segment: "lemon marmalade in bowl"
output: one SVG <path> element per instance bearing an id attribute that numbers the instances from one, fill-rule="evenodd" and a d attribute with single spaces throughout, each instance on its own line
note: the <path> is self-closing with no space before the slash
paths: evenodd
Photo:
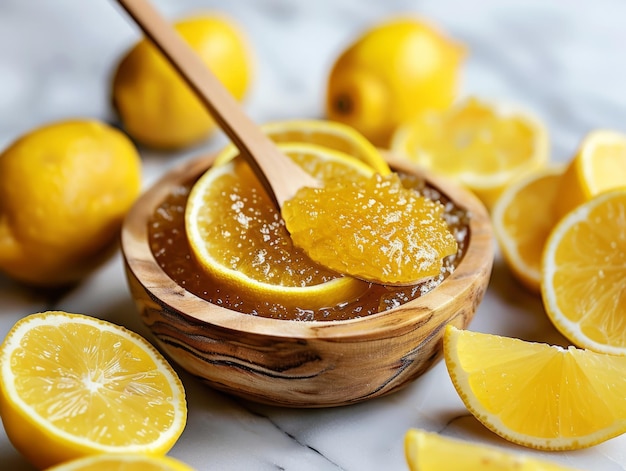
<path id="1" fill-rule="evenodd" d="M 257 290 L 239 289 L 223 277 L 206 271 L 198 262 L 190 245 L 185 225 L 185 215 L 188 199 L 196 180 L 176 186 L 156 208 L 148 222 L 148 235 L 150 248 L 159 266 L 175 282 L 189 292 L 213 304 L 246 314 L 285 320 L 320 321 L 346 320 L 367 316 L 400 306 L 431 291 L 453 272 L 463 257 L 469 241 L 469 213 L 457 206 L 445 195 L 418 176 L 399 173 L 404 186 L 442 204 L 445 210 L 443 216 L 459 246 L 457 252 L 443 259 L 443 265 L 438 275 L 410 286 L 394 287 L 358 281 L 359 289 L 349 288 L 340 299 L 336 299 L 331 289 L 320 289 L 316 301 L 312 303 L 308 294 L 300 300 L 296 297 L 277 298 L 271 291 Z M 254 179 L 246 179 L 244 183 L 228 182 L 229 187 L 218 191 L 230 203 L 224 206 L 220 218 L 240 219 L 235 226 L 258 224 L 261 239 L 268 247 L 259 250 L 258 245 L 246 240 L 235 242 L 237 246 L 243 245 L 244 257 L 233 257 L 231 240 L 223 250 L 224 264 L 230 264 L 232 258 L 238 258 L 242 270 L 254 270 L 274 276 L 297 278 L 296 285 L 325 285 L 341 280 L 342 276 L 319 266 L 298 249 L 289 245 L 289 236 L 279 213 L 266 193 Z M 232 231 L 220 228 L 215 236 L 220 239 L 233 237 Z M 280 283 L 288 283 L 284 279 L 277 282 L 280 290 Z"/>

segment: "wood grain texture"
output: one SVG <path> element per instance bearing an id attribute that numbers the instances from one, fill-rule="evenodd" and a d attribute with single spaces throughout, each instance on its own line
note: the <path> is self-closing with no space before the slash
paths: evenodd
<path id="1" fill-rule="evenodd" d="M 149 328 L 161 349 L 184 368 L 217 389 L 260 402 L 293 407 L 322 407 L 346 405 L 391 393 L 408 384 L 432 366 L 441 356 L 443 328 L 449 323 L 464 329 L 472 318 L 488 285 L 494 254 L 490 220 L 485 208 L 473 194 L 440 178 L 425 175 L 429 183 L 470 213 L 469 242 L 467 252 L 455 271 L 431 292 L 392 310 L 358 319 L 324 322 L 291 321 L 265 318 L 243 314 L 214 305 L 193 295 L 172 281 L 157 264 L 148 245 L 147 221 L 154 209 L 175 185 L 194 179 L 211 165 L 212 156 L 192 160 L 168 173 L 141 197 L 127 215 L 122 232 L 122 246 L 129 286 L 143 321 Z M 417 174 L 421 172 L 405 162 L 388 158 L 394 170 Z"/>

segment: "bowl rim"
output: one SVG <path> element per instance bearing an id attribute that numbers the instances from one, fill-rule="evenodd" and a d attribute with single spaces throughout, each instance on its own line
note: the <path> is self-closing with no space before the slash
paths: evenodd
<path id="1" fill-rule="evenodd" d="M 393 169 L 426 178 L 428 183 L 470 214 L 468 235 L 469 241 L 466 252 L 454 271 L 430 292 L 392 309 L 362 317 L 342 320 L 316 321 L 277 319 L 243 313 L 213 304 L 186 290 L 167 275 L 157 262 L 149 246 L 147 218 L 175 186 L 200 176 L 213 162 L 217 153 L 200 155 L 184 161 L 170 169 L 147 188 L 139 197 L 126 215 L 121 230 L 121 249 L 128 277 L 133 276 L 151 298 L 175 313 L 196 323 L 206 323 L 230 330 L 273 337 L 306 339 L 313 338 L 335 339 L 349 337 L 379 337 L 407 326 L 418 324 L 436 309 L 443 309 L 461 296 L 480 288 L 484 277 L 489 278 L 494 260 L 493 238 L 490 217 L 484 205 L 471 191 L 444 177 L 434 175 L 402 158 L 385 153 L 385 158 Z"/>

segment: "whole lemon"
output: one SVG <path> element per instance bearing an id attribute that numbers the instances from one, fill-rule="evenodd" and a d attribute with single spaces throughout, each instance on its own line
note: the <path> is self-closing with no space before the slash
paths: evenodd
<path id="1" fill-rule="evenodd" d="M 339 56 L 330 73 L 327 86 L 326 110 L 329 118 L 352 126 L 378 146 L 387 147 L 392 133 L 399 124 L 407 121 L 425 109 L 446 109 L 456 98 L 459 75 L 459 66 L 465 54 L 463 47 L 447 38 L 441 33 L 424 22 L 413 18 L 399 18 L 382 23 L 365 32 Z"/>
<path id="2" fill-rule="evenodd" d="M 216 126 L 207 110 L 175 70 L 149 41 L 145 39 L 137 43 L 118 64 L 112 83 L 112 92 L 114 105 L 128 134 L 139 142 L 147 146 L 160 149 L 173 149 L 186 147 L 207 138 Z M 241 100 L 248 88 L 251 77 L 251 59 L 247 45 L 240 30 L 228 18 L 215 16 L 199 16 L 178 21 L 174 26 L 181 36 L 199 55 L 203 61 L 236 99 Z"/>
<path id="3" fill-rule="evenodd" d="M 129 138 L 118 130 L 94 120 L 75 120 L 52 123 L 36 129 L 17 139 L 0 156 L 0 270 L 20 281 L 36 285 L 49 286 L 68 284 L 79 280 L 112 252 L 124 216 L 140 192 L 141 186 L 141 163 L 139 155 Z"/>

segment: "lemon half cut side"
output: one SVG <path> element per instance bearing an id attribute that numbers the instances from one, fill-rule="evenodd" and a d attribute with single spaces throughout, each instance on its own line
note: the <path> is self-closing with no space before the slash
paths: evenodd
<path id="1" fill-rule="evenodd" d="M 626 190 L 615 190 L 598 195 L 575 209 L 563 218 L 554 228 L 546 244 L 542 259 L 542 297 L 545 309 L 552 322 L 562 334 L 579 347 L 610 354 L 626 355 L 626 246 Z"/>
<path id="2" fill-rule="evenodd" d="M 613 189 L 626 188 L 626 135 L 615 131 L 600 129 L 591 132 L 584 137 L 575 156 L 570 162 L 558 186 L 559 198 L 555 200 L 553 207 L 555 217 L 559 219 L 563 217 L 570 211 L 599 194 Z"/>
<path id="3" fill-rule="evenodd" d="M 524 174 L 545 165 L 549 158 L 548 134 L 545 124 L 532 112 L 516 104 L 507 104 L 470 97 L 443 111 L 429 111 L 398 127 L 393 137 L 391 147 L 392 151 L 419 165 L 458 181 L 474 192 L 483 202 L 487 208 L 491 208 L 499 196 L 508 185 Z"/>
<path id="4" fill-rule="evenodd" d="M 544 247 L 550 233 L 556 222 L 553 210 L 553 201 L 558 198 L 558 183 L 564 171 L 563 166 L 549 166 L 534 171 L 509 185 L 500 196 L 492 209 L 492 219 L 494 232 L 505 261 L 517 280 L 534 294 L 539 294 L 541 281 L 541 259 Z"/>
<path id="5" fill-rule="evenodd" d="M 175 443 L 185 427 L 187 414 L 185 394 L 181 381 L 162 355 L 148 342 L 137 334 L 122 327 L 93 317 L 56 311 L 28 315 L 14 325 L 0 348 L 0 413 L 7 435 L 15 447 L 35 466 L 43 468 L 83 456 L 98 453 L 137 453 L 163 456 Z"/>

